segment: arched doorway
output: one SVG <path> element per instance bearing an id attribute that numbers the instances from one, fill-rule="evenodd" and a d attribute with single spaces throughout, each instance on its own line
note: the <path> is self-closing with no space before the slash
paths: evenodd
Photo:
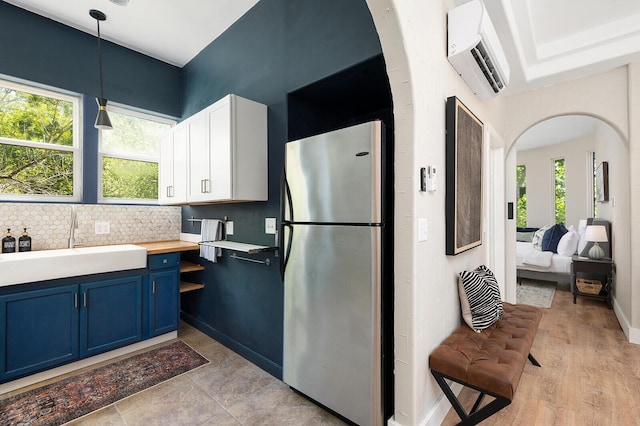
<path id="1" fill-rule="evenodd" d="M 568 114 L 544 118 L 529 126 L 511 145 L 506 157 L 507 199 L 515 203 L 516 220 L 507 222 L 507 241 L 515 249 L 507 251 L 507 297 L 514 300 L 516 283 L 515 234 L 516 225 L 538 227 L 553 223 L 561 216 L 568 226 L 572 225 L 577 228 L 579 218 L 598 217 L 608 220 L 612 223 L 612 240 L 614 259 L 617 271 L 613 294 L 617 304 L 625 311 L 629 312 L 631 308 L 630 251 L 631 246 L 630 233 L 626 231 L 630 228 L 629 154 L 627 140 L 616 125 L 592 114 Z M 607 161 L 613 172 L 609 177 L 610 199 L 605 202 L 594 202 L 593 185 L 593 171 L 603 161 Z M 565 191 L 563 203 L 558 203 L 558 196 L 555 191 L 553 163 L 563 162 Z M 522 198 L 518 196 L 516 185 L 516 167 L 520 167 L 520 179 L 524 168 L 526 176 L 526 208 L 518 212 L 517 200 Z M 558 217 L 558 205 L 564 209 Z"/>

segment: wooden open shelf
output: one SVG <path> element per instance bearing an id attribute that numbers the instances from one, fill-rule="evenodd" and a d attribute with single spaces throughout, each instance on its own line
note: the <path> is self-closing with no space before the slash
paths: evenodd
<path id="1" fill-rule="evenodd" d="M 197 290 L 204 288 L 204 284 L 194 283 L 184 281 L 180 281 L 180 293 L 182 293 Z"/>
<path id="2" fill-rule="evenodd" d="M 180 263 L 180 271 L 181 273 L 188 272 L 200 271 L 205 270 L 205 267 L 201 265 L 192 262 L 181 260 Z"/>

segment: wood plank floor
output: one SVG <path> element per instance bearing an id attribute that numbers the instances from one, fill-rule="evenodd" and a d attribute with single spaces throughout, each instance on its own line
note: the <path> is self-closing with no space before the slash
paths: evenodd
<path id="1" fill-rule="evenodd" d="M 540 369 L 527 362 L 512 404 L 480 424 L 488 425 L 640 425 L 640 346 L 628 342 L 612 310 L 607 309 L 603 302 L 579 297 L 575 306 L 568 291 L 556 291 L 551 309 L 546 308 L 531 352 L 542 365 Z M 459 397 L 467 409 L 474 403 L 477 393 L 465 388 Z M 453 425 L 461 421 L 452 408 L 441 425 Z M 491 397 L 485 397 L 485 404 L 491 401 Z"/>

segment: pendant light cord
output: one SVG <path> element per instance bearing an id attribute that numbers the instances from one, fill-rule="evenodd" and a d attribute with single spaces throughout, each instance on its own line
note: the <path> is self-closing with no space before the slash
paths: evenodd
<path id="1" fill-rule="evenodd" d="M 101 44 L 100 25 L 100 21 L 101 20 L 97 19 L 98 45 L 98 56 L 99 70 L 100 92 L 100 98 L 104 100 L 103 91 L 103 85 L 102 64 Z"/>

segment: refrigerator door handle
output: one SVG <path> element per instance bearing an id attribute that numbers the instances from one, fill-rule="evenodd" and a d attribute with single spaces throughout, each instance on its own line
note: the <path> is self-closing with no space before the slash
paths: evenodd
<path id="1" fill-rule="evenodd" d="M 293 207 L 291 201 L 291 194 L 286 175 L 286 169 L 283 169 L 280 181 L 280 190 L 281 195 L 280 202 L 280 215 L 281 219 L 280 224 L 279 239 L 278 243 L 282 250 L 282 254 L 280 257 L 280 274 L 282 279 L 284 280 L 284 274 L 291 251 L 291 247 L 293 232 L 293 228 L 290 224 L 293 220 Z M 284 244 L 285 236 L 285 228 L 288 228 L 288 236 L 286 245 Z M 285 216 L 285 212 L 288 208 L 288 217 Z"/>
<path id="2" fill-rule="evenodd" d="M 291 252 L 293 233 L 293 226 L 289 224 L 281 224 L 281 234 L 279 237 L 284 241 L 284 236 L 285 226 L 288 230 L 288 236 L 286 245 L 281 247 L 283 247 L 283 252 L 280 258 L 280 271 L 281 277 L 284 281 L 284 276 L 287 265 Z"/>

